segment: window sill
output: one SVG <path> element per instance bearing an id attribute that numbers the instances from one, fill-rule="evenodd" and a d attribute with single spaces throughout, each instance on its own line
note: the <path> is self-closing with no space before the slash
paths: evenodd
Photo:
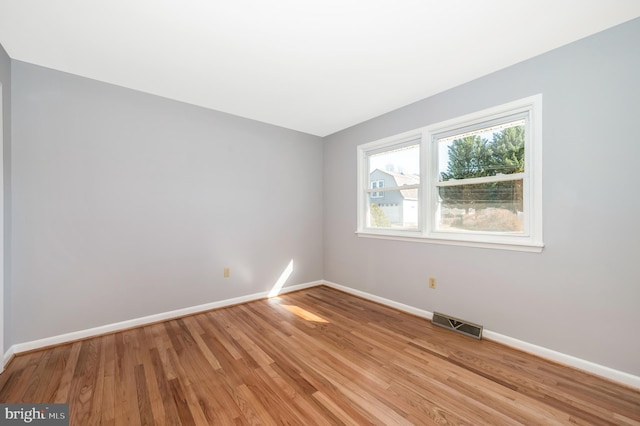
<path id="1" fill-rule="evenodd" d="M 416 242 L 423 243 L 447 245 L 469 247 L 495 249 L 526 252 L 539 253 L 543 252 L 544 244 L 540 243 L 522 242 L 503 242 L 473 241 L 469 240 L 440 238 L 431 238 L 425 237 L 416 232 L 409 232 L 405 235 L 382 233 L 378 233 L 363 231 L 355 232 L 358 237 L 379 239 Z"/>

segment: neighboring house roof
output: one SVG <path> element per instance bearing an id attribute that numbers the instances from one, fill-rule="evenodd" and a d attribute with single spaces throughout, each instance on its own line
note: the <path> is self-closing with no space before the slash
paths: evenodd
<path id="1" fill-rule="evenodd" d="M 398 173 L 379 169 L 375 169 L 371 174 L 375 173 L 376 171 L 387 175 L 392 178 L 395 182 L 395 186 L 401 187 L 407 185 L 415 185 L 420 183 L 420 179 L 418 175 Z M 418 192 L 417 188 L 412 189 L 400 190 L 400 192 L 404 199 L 411 200 L 418 200 Z"/>

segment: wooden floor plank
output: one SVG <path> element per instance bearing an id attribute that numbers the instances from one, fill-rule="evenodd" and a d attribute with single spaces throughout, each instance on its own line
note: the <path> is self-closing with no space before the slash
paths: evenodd
<path id="1" fill-rule="evenodd" d="M 16 356 L 0 377 L 0 403 L 70 403 L 71 425 L 139 425 L 314 424 L 325 425 L 346 424 L 493 425 L 500 424 L 633 425 L 640 426 L 640 391 L 491 342 L 472 339 L 431 325 L 429 321 L 322 286 L 267 299 L 229 307 Z"/>

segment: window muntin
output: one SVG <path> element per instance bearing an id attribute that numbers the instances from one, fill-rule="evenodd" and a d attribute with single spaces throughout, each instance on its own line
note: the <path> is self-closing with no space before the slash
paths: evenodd
<path id="1" fill-rule="evenodd" d="M 416 240 L 427 242 L 540 252 L 542 248 L 541 145 L 541 94 L 409 132 L 358 146 L 358 235 L 368 237 Z M 415 193 L 413 198 L 414 222 L 393 220 L 388 223 L 378 220 L 379 210 L 393 205 L 399 200 L 390 199 L 391 193 L 410 188 Z M 403 187 L 388 176 L 380 178 L 379 173 L 412 175 L 416 180 Z M 404 164 L 402 168 L 388 159 L 401 155 L 412 159 L 406 161 L 419 169 L 416 173 Z M 373 188 L 371 182 L 384 179 L 384 188 Z M 382 192 L 384 199 L 371 199 L 372 192 Z M 456 167 L 450 167 L 450 162 L 458 162 Z"/>

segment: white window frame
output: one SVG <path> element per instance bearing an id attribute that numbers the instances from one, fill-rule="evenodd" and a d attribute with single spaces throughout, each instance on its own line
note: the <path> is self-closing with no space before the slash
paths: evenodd
<path id="1" fill-rule="evenodd" d="M 542 235 L 542 94 L 532 96 L 407 132 L 357 146 L 358 169 L 357 226 L 356 235 L 363 237 L 416 241 L 430 243 L 535 252 L 541 252 L 544 246 Z M 439 135 L 454 133 L 459 130 L 478 128 L 487 123 L 498 121 L 514 115 L 525 117 L 525 172 L 518 175 L 523 181 L 524 232 L 516 234 L 481 232 L 449 232 L 436 229 L 436 214 L 438 191 L 438 164 L 437 139 Z M 414 144 L 419 140 L 420 150 L 420 185 L 415 186 L 418 190 L 418 228 L 414 230 L 368 227 L 368 196 L 370 192 L 368 158 L 372 155 L 404 145 Z M 512 180 L 514 176 L 508 176 L 504 179 Z"/>
<path id="2" fill-rule="evenodd" d="M 411 146 L 418 144 L 422 154 L 421 138 L 422 134 L 414 132 L 408 132 L 404 134 L 363 145 L 358 148 L 360 154 L 360 147 L 365 148 L 364 155 L 358 155 L 358 190 L 360 195 L 357 202 L 359 215 L 358 222 L 358 235 L 367 236 L 392 237 L 394 236 L 405 237 L 416 237 L 419 230 L 411 228 L 405 228 L 401 227 L 392 229 L 379 229 L 366 226 L 369 222 L 369 205 L 368 201 L 369 195 L 375 192 L 388 192 L 409 189 L 417 189 L 420 198 L 422 192 L 421 188 L 421 184 L 399 186 L 386 186 L 382 188 L 370 188 L 370 181 L 368 157 L 379 153 Z M 420 224 L 420 210 L 418 213 L 418 221 Z M 360 229 L 367 229 L 362 233 Z"/>

